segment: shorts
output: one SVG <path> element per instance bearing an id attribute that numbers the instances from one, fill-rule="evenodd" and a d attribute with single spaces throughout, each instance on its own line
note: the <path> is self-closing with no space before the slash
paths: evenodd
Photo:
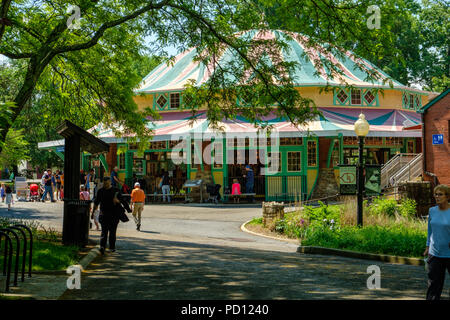
<path id="1" fill-rule="evenodd" d="M 94 218 L 93 220 L 98 223 L 99 223 L 99 217 L 100 211 L 98 210 L 97 209 L 94 213 Z"/>
<path id="2" fill-rule="evenodd" d="M 11 204 L 12 200 L 12 195 L 11 193 L 7 193 L 6 196 L 6 204 Z"/>

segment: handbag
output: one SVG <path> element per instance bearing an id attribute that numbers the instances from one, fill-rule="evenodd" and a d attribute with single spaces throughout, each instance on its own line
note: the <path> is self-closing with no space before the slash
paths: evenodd
<path id="1" fill-rule="evenodd" d="M 129 219 L 125 212 L 125 207 L 124 209 L 121 203 L 114 205 L 114 214 L 118 217 L 120 221 L 124 222 L 124 223 L 129 221 Z M 117 196 L 117 192 L 115 196 L 116 198 Z"/>

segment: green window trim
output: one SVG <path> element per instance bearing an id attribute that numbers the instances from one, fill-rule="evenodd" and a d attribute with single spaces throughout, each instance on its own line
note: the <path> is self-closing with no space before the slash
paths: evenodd
<path id="1" fill-rule="evenodd" d="M 379 107 L 379 99 L 378 90 L 371 88 L 348 88 L 336 87 L 333 91 L 333 105 L 338 106 L 374 106 Z M 361 104 L 352 104 L 352 90 L 360 90 L 360 96 Z M 370 103 L 367 96 L 370 92 L 373 96 L 373 99 Z M 346 96 L 345 100 L 343 99 L 344 95 Z"/>
<path id="2" fill-rule="evenodd" d="M 402 108 L 408 110 L 414 110 L 416 111 L 422 109 L 422 101 L 421 94 L 420 94 L 404 90 L 402 96 Z M 411 109 L 411 99 L 413 99 L 413 106 Z"/>

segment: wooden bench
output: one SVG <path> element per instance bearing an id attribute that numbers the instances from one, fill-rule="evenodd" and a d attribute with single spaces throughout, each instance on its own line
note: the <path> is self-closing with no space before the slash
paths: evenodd
<path id="1" fill-rule="evenodd" d="M 240 194 L 234 194 L 236 195 L 230 194 L 224 194 L 224 202 L 228 202 L 230 197 L 230 199 L 238 198 L 251 197 L 255 197 L 256 195 L 256 193 L 242 193 Z"/>

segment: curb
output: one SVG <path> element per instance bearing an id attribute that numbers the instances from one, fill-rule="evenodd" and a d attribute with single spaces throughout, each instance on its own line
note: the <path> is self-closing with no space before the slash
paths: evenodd
<path id="1" fill-rule="evenodd" d="M 406 257 L 387 255 L 366 253 L 360 252 L 329 248 L 309 246 L 299 246 L 297 250 L 298 253 L 309 254 L 335 255 L 351 258 L 363 259 L 368 260 L 373 260 L 396 264 L 401 264 L 418 266 L 422 266 L 425 264 L 423 259 Z"/>
<path id="2" fill-rule="evenodd" d="M 267 238 L 281 241 L 298 244 L 300 242 L 297 240 L 291 239 L 287 239 L 275 237 L 265 235 L 261 234 L 249 230 L 244 226 L 248 223 L 252 221 L 253 220 L 249 220 L 249 221 L 243 223 L 240 228 L 241 230 L 241 231 L 254 235 Z"/>
<path id="3" fill-rule="evenodd" d="M 79 265 L 81 265 L 82 269 L 83 272 L 93 260 L 100 255 L 100 251 L 99 248 L 95 247 L 93 248 L 92 248 L 88 254 L 80 260 Z"/>

